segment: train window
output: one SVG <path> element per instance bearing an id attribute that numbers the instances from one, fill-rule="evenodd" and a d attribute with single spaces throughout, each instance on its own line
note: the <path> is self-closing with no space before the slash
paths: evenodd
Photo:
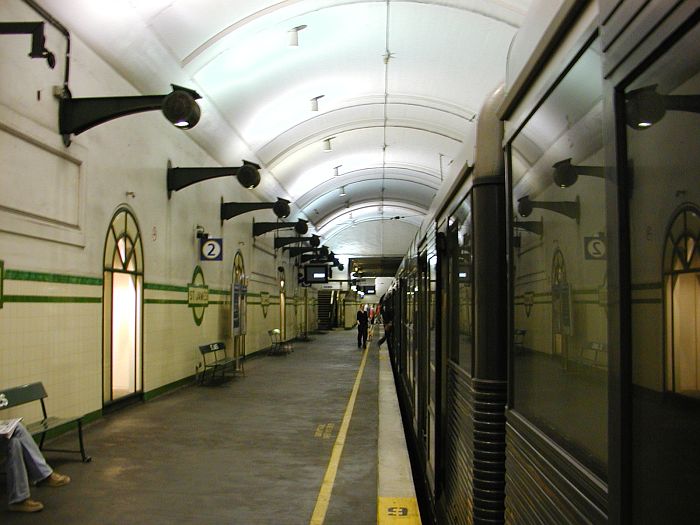
<path id="1" fill-rule="evenodd" d="M 513 205 L 512 254 L 512 304 L 514 331 L 512 339 L 513 386 L 511 407 L 604 480 L 607 476 L 607 294 L 606 221 L 602 116 L 603 112 L 600 45 L 596 39 L 584 51 L 524 124 L 509 144 L 510 165 L 509 178 Z"/>
<path id="2" fill-rule="evenodd" d="M 470 193 L 450 217 L 449 233 L 451 237 L 449 258 L 450 286 L 453 292 L 451 296 L 459 298 L 451 306 L 451 316 L 452 320 L 451 329 L 453 336 L 449 357 L 470 374 L 472 370 L 473 348 L 473 283 L 472 228 L 471 195 Z"/>
<path id="3" fill-rule="evenodd" d="M 697 487 L 700 482 L 700 449 L 697 445 L 700 428 L 700 187 L 700 50 L 700 28 L 696 26 L 653 60 L 624 90 L 623 101 L 629 170 L 634 176 L 629 199 L 630 247 L 632 393 L 633 412 L 633 480 L 634 522 L 685 523 L 695 521 L 700 510 Z"/>

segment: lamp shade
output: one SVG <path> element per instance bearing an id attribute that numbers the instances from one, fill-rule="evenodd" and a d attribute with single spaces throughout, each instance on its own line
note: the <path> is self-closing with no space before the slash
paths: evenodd
<path id="1" fill-rule="evenodd" d="M 189 129 L 195 126 L 199 121 L 201 115 L 201 111 L 198 105 L 190 94 L 182 90 L 175 90 L 164 98 L 162 106 L 162 111 L 165 116 L 172 124 L 181 129 Z"/>

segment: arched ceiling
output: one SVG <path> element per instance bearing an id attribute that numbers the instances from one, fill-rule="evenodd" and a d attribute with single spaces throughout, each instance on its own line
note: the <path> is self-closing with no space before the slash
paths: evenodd
<path id="1" fill-rule="evenodd" d="M 306 218 L 336 253 L 355 255 L 404 254 L 440 185 L 459 167 L 451 164 L 458 155 L 473 163 L 476 118 L 483 101 L 503 79 L 509 46 L 531 0 L 283 0 L 158 0 L 119 2 L 112 0 L 42 0 L 42 5 L 87 43 L 144 93 L 167 92 L 170 82 L 194 88 L 203 96 L 201 122 L 188 132 L 223 165 L 237 165 L 243 159 L 260 163 L 264 180 L 257 190 L 268 200 L 280 196 L 293 201 L 295 216 Z M 295 35 L 299 45 L 289 45 Z"/>

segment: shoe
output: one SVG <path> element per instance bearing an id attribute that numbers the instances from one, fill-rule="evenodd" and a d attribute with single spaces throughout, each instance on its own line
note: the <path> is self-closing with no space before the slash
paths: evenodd
<path id="1" fill-rule="evenodd" d="M 28 498 L 23 501 L 15 503 L 11 503 L 8 507 L 10 511 L 19 512 L 25 512 L 29 513 L 41 511 L 44 507 L 42 503 Z"/>
<path id="2" fill-rule="evenodd" d="M 50 487 L 58 487 L 66 485 L 70 483 L 71 479 L 69 476 L 60 474 L 54 471 L 51 475 L 40 483 L 45 484 Z"/>

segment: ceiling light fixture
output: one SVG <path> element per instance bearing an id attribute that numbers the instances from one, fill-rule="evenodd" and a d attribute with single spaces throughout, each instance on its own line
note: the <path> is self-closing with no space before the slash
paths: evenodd
<path id="1" fill-rule="evenodd" d="M 339 168 L 343 166 L 342 165 L 338 165 L 333 168 L 334 170 L 334 176 L 336 176 L 336 177 L 340 175 L 339 172 Z"/>
<path id="2" fill-rule="evenodd" d="M 323 139 L 323 151 L 328 152 L 332 151 L 332 146 L 331 141 L 336 137 L 328 137 L 330 138 Z"/>
<path id="3" fill-rule="evenodd" d="M 298 47 L 299 43 L 298 36 L 299 31 L 303 30 L 303 29 L 307 28 L 307 25 L 300 25 L 293 28 L 288 31 L 289 37 L 289 47 Z"/>
<path id="4" fill-rule="evenodd" d="M 343 186 L 341 186 L 339 194 L 342 197 L 347 195 L 345 191 L 345 187 Z"/>
<path id="5" fill-rule="evenodd" d="M 319 99 L 324 97 L 326 95 L 320 95 L 310 99 L 311 107 L 311 111 L 319 111 L 319 105 L 318 103 Z"/>

